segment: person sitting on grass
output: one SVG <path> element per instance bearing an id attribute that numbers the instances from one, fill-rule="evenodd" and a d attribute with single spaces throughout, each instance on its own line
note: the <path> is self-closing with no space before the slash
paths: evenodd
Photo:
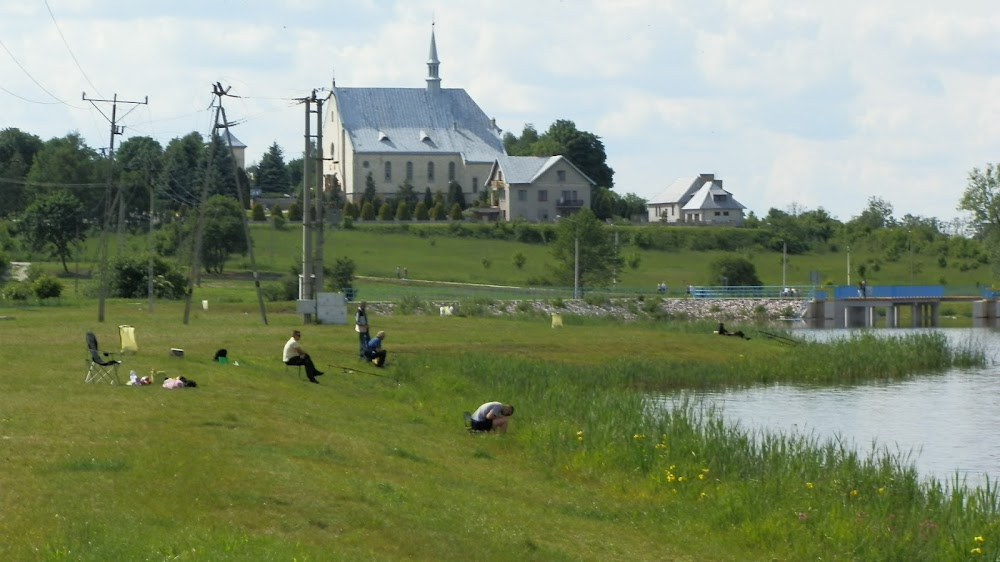
<path id="1" fill-rule="evenodd" d="M 309 354 L 299 345 L 299 341 L 301 334 L 299 330 L 294 330 L 292 336 L 284 346 L 283 355 L 283 362 L 287 365 L 297 366 L 301 365 L 305 367 L 307 376 L 310 382 L 318 384 L 316 377 L 325 374 L 317 370 Z"/>
<path id="2" fill-rule="evenodd" d="M 385 339 L 386 335 L 384 331 L 379 331 L 376 335 L 376 337 L 370 339 L 367 346 L 366 355 L 367 359 L 373 363 L 376 367 L 383 367 L 385 363 L 387 352 L 381 349 L 381 344 Z"/>
<path id="3" fill-rule="evenodd" d="M 508 404 L 504 404 L 495 401 L 482 404 L 472 415 L 471 422 L 471 428 L 476 431 L 495 431 L 499 433 L 506 433 L 508 417 L 512 416 L 514 412 L 514 407 Z"/>

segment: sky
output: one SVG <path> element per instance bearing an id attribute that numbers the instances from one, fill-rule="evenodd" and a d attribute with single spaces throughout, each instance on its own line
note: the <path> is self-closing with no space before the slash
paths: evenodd
<path id="1" fill-rule="evenodd" d="M 425 87 L 430 36 L 433 22 L 443 88 L 464 88 L 501 129 L 520 135 L 527 123 L 543 133 L 555 120 L 566 119 L 603 140 L 618 194 L 632 193 L 653 202 L 675 178 L 713 172 L 735 199 L 761 217 L 773 208 L 788 212 L 821 209 L 844 222 L 862 213 L 873 196 L 891 204 L 896 219 L 908 214 L 950 221 L 967 216 L 956 209 L 972 169 L 1000 159 L 1000 14 L 993 0 L 558 0 L 143 0 L 23 0 L 0 2 L 0 129 L 14 127 L 47 140 L 77 131 L 93 149 L 109 146 L 111 103 L 84 101 L 84 97 L 149 103 L 118 105 L 117 118 L 124 131 L 115 144 L 133 136 L 150 136 L 165 144 L 194 130 L 207 137 L 214 121 L 212 84 L 231 88 L 223 104 L 234 135 L 247 145 L 247 164 L 255 162 L 276 142 L 287 160 L 303 156 L 305 113 L 297 98 L 327 94 L 334 80 L 339 87 Z"/>

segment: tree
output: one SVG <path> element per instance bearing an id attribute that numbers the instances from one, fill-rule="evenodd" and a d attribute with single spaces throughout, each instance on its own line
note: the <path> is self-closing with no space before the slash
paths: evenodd
<path id="1" fill-rule="evenodd" d="M 279 217 L 284 218 L 281 205 L 278 203 L 274 203 L 269 211 L 273 219 Z"/>
<path id="2" fill-rule="evenodd" d="M 424 192 L 423 201 L 425 208 L 429 209 L 429 208 L 433 207 L 434 203 L 434 197 L 430 187 L 427 187 Z"/>
<path id="3" fill-rule="evenodd" d="M 972 214 L 972 228 L 981 236 L 1000 227 L 1000 167 L 988 162 L 985 171 L 975 167 L 969 174 L 967 186 L 957 208 Z"/>
<path id="4" fill-rule="evenodd" d="M 252 220 L 256 222 L 262 222 L 266 221 L 266 217 L 264 207 L 259 201 L 253 205 L 252 210 Z"/>
<path id="5" fill-rule="evenodd" d="M 375 220 L 375 213 L 373 204 L 369 201 L 365 201 L 362 206 L 361 213 L 361 218 L 366 221 Z"/>
<path id="6" fill-rule="evenodd" d="M 986 245 L 994 275 L 1000 275 L 1000 167 L 988 162 L 985 171 L 975 168 L 970 172 L 967 185 L 957 209 L 969 212 L 972 216 L 971 225 L 978 238 L 983 241 Z"/>
<path id="7" fill-rule="evenodd" d="M 160 192 L 165 204 L 163 208 L 174 211 L 183 207 L 193 208 L 197 206 L 200 200 L 200 182 L 203 175 L 202 166 L 204 147 L 203 139 L 199 133 L 193 132 L 183 137 L 174 139 L 169 142 L 163 154 L 163 167 L 161 177 L 159 182 Z"/>
<path id="8" fill-rule="evenodd" d="M 288 206 L 287 215 L 288 220 L 294 222 L 300 222 L 303 218 L 303 213 L 300 206 L 296 201 L 292 201 Z"/>
<path id="9" fill-rule="evenodd" d="M 378 219 L 382 221 L 387 221 L 392 220 L 392 212 L 389 204 L 384 202 L 379 209 L 378 215 Z"/>
<path id="10" fill-rule="evenodd" d="M 77 133 L 72 133 L 64 137 L 51 139 L 45 142 L 40 150 L 35 154 L 27 179 L 30 183 L 45 184 L 34 191 L 33 195 L 43 195 L 66 189 L 73 185 L 87 184 L 92 185 L 106 184 L 108 177 L 107 161 L 98 157 L 97 153 L 87 145 Z M 86 218 L 103 218 L 103 207 L 100 203 L 105 193 L 105 189 L 78 189 L 76 197 L 82 204 Z"/>
<path id="11" fill-rule="evenodd" d="M 396 196 L 396 200 L 399 202 L 404 202 L 411 207 L 415 205 L 420 198 L 414 187 L 409 180 L 404 180 L 404 182 L 399 185 Z"/>
<path id="12" fill-rule="evenodd" d="M 36 136 L 25 133 L 15 128 L 8 128 L 0 131 L 0 217 L 21 213 L 29 203 L 25 189 L 22 183 L 26 178 L 35 155 L 43 146 L 41 139 Z M 1 181 L 7 179 L 12 181 Z"/>
<path id="13" fill-rule="evenodd" d="M 248 251 L 247 242 L 243 228 L 243 211 L 235 198 L 221 195 L 213 195 L 206 203 L 203 217 L 204 225 L 201 260 L 207 272 L 222 273 L 226 261 L 230 255 L 235 253 L 244 254 Z"/>
<path id="14" fill-rule="evenodd" d="M 342 210 L 343 216 L 348 217 L 352 219 L 357 219 L 360 213 L 357 206 L 351 201 L 347 201 L 344 205 Z"/>
<path id="15" fill-rule="evenodd" d="M 378 194 L 375 181 L 372 172 L 369 171 L 365 179 L 365 187 L 362 198 L 362 201 L 371 203 L 375 207 Z"/>
<path id="16" fill-rule="evenodd" d="M 868 200 L 868 206 L 859 216 L 854 218 L 848 222 L 849 229 L 866 233 L 875 230 L 895 226 L 896 222 L 893 216 L 893 206 L 888 201 L 876 196 L 871 196 Z"/>
<path id="17" fill-rule="evenodd" d="M 448 184 L 448 192 L 446 202 L 446 206 L 450 208 L 455 205 L 458 205 L 462 211 L 467 207 L 462 186 L 457 182 L 453 181 Z"/>
<path id="18" fill-rule="evenodd" d="M 429 214 L 428 209 L 424 201 L 419 201 L 414 210 L 414 218 L 417 220 L 427 220 L 430 218 Z"/>
<path id="19" fill-rule="evenodd" d="M 727 286 L 761 286 L 762 284 L 756 273 L 755 267 L 752 262 L 743 257 L 732 255 L 727 255 L 718 258 L 709 264 L 709 282 Z"/>
<path id="20" fill-rule="evenodd" d="M 593 212 L 588 208 L 584 208 L 569 216 L 560 219 L 556 230 L 557 237 L 552 246 L 552 254 L 558 264 L 556 271 L 557 281 L 564 284 L 574 284 L 578 272 L 579 286 L 605 286 L 610 284 L 616 271 L 622 268 L 622 260 L 615 250 L 613 241 Z"/>
<path id="21" fill-rule="evenodd" d="M 83 214 L 83 206 L 77 198 L 68 192 L 60 190 L 49 195 L 39 197 L 25 210 L 22 221 L 23 232 L 32 249 L 38 251 L 47 249 L 52 256 L 60 259 L 65 272 L 69 273 L 67 261 L 72 255 L 71 245 L 75 242 L 85 240 L 85 224 Z"/>
<path id="22" fill-rule="evenodd" d="M 122 186 L 127 217 L 143 216 L 148 213 L 150 197 L 155 195 L 155 186 L 161 176 L 163 168 L 163 149 L 159 142 L 149 136 L 131 137 L 122 143 L 115 155 L 117 182 Z"/>
<path id="23" fill-rule="evenodd" d="M 599 137 L 589 132 L 578 130 L 574 122 L 569 120 L 556 120 L 545 133 L 539 136 L 532 125 L 526 125 L 520 139 L 509 134 L 504 137 L 504 145 L 510 155 L 525 156 L 544 156 L 563 155 L 600 187 L 612 188 L 614 184 L 613 179 L 614 172 L 606 163 L 607 158 L 605 148 Z"/>
<path id="24" fill-rule="evenodd" d="M 352 287 L 356 266 L 354 261 L 348 257 L 337 258 L 331 270 L 328 282 L 328 288 L 334 291 L 341 291 Z"/>
<path id="25" fill-rule="evenodd" d="M 406 201 L 400 200 L 397 206 L 395 217 L 396 220 L 403 221 L 410 220 L 410 211 L 409 206 Z"/>
<path id="26" fill-rule="evenodd" d="M 267 152 L 263 154 L 257 168 L 257 172 L 254 179 L 255 187 L 263 193 L 270 193 L 285 194 L 290 192 L 292 185 L 287 167 L 284 161 L 282 151 L 276 142 L 269 147 Z"/>
<path id="27" fill-rule="evenodd" d="M 448 214 L 448 218 L 452 220 L 462 220 L 462 208 L 460 204 L 456 202 L 452 206 Z"/>

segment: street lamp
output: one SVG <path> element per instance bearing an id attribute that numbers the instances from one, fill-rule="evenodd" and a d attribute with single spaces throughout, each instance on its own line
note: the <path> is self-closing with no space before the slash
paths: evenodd
<path id="1" fill-rule="evenodd" d="M 850 251 L 850 247 L 851 246 L 847 245 L 847 285 L 849 286 L 851 285 L 850 274 L 851 268 Z"/>

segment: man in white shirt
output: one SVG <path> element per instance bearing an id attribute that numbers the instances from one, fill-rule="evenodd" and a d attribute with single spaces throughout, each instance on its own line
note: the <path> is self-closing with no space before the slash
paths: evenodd
<path id="1" fill-rule="evenodd" d="M 299 344 L 301 334 L 299 330 L 294 330 L 292 336 L 284 346 L 283 355 L 283 362 L 288 365 L 301 365 L 305 367 L 307 376 L 310 382 L 318 384 L 316 377 L 325 374 L 316 369 L 310 356 Z"/>
<path id="2" fill-rule="evenodd" d="M 496 431 L 504 434 L 507 430 L 507 418 L 514 414 L 514 406 L 507 404 L 503 404 L 500 402 L 487 402 L 480 406 L 472 415 L 471 428 L 477 431 Z"/>

